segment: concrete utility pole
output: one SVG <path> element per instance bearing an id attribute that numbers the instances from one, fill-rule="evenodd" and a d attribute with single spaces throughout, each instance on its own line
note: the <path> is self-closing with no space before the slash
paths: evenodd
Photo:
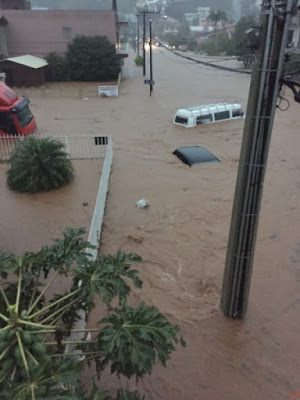
<path id="1" fill-rule="evenodd" d="M 137 38 L 136 45 L 137 53 L 137 57 L 139 57 L 140 48 L 139 47 L 140 42 L 139 37 L 140 39 L 139 26 L 139 14 L 136 14 L 137 18 Z"/>
<path id="2" fill-rule="evenodd" d="M 221 302 L 221 308 L 226 316 L 234 318 L 242 318 L 246 315 L 256 238 L 263 188 L 264 177 L 266 168 L 276 105 L 279 89 L 279 82 L 281 77 L 291 15 L 298 2 L 294 0 L 263 0 L 261 15 L 261 26 L 259 35 L 255 35 L 255 29 L 251 32 L 249 37 L 252 50 L 258 49 L 257 59 L 253 70 L 249 96 L 235 193 L 223 283 Z"/>
<path id="3" fill-rule="evenodd" d="M 153 89 L 153 83 L 154 85 L 153 76 L 153 65 L 152 48 L 152 20 L 150 20 L 149 23 L 149 37 L 150 55 L 150 96 L 151 96 Z"/>
<path id="4" fill-rule="evenodd" d="M 146 16 L 146 12 L 144 9 L 143 14 L 143 76 L 145 76 L 146 72 L 146 54 L 145 49 L 146 31 L 146 19 L 145 14 Z"/>
<path id="5" fill-rule="evenodd" d="M 152 11 L 148 11 L 142 10 L 144 11 L 140 11 L 140 15 L 141 13 L 143 16 L 143 48 L 142 46 L 143 52 L 143 76 L 147 75 L 146 74 L 146 52 L 145 48 L 146 34 L 146 14 L 160 14 L 160 12 Z"/>

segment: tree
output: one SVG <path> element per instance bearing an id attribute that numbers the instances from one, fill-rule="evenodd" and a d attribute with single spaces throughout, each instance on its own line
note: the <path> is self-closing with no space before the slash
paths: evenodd
<path id="1" fill-rule="evenodd" d="M 235 53 L 239 60 L 243 62 L 246 68 L 250 67 L 254 59 L 254 55 L 250 49 L 248 37 L 246 33 L 247 29 L 248 29 L 257 25 L 257 20 L 252 16 L 247 17 L 242 17 L 236 25 L 232 40 L 234 41 L 235 49 Z"/>
<path id="2" fill-rule="evenodd" d="M 67 55 L 66 55 L 71 74 L 72 80 L 79 81 L 77 80 L 86 81 L 104 81 L 116 79 L 121 69 L 121 62 L 116 53 L 115 46 L 104 36 L 96 36 L 92 37 L 86 36 L 77 36 L 68 47 Z"/>
<path id="3" fill-rule="evenodd" d="M 46 70 L 46 80 L 51 82 L 70 81 L 70 73 L 66 58 L 57 54 L 54 52 L 55 53 L 50 53 L 46 56 L 46 60 L 48 63 Z"/>
<path id="4" fill-rule="evenodd" d="M 71 400 L 114 400 L 107 391 L 94 388 L 89 396 L 79 379 L 84 363 L 94 362 L 98 376 L 108 366 L 113 373 L 139 378 L 151 372 L 157 360 L 165 366 L 179 340 L 184 345 L 178 326 L 174 326 L 154 307 L 141 303 L 136 307 L 127 306 L 127 299 L 132 285 L 138 288 L 142 287 L 142 282 L 138 276 L 138 271 L 132 268 L 132 263 L 141 263 L 141 258 L 135 254 L 127 254 L 119 252 L 115 255 L 103 255 L 93 262 L 87 250 L 93 247 L 83 239 L 84 230 L 67 228 L 62 239 L 56 240 L 53 245 L 45 246 L 37 253 L 26 253 L 21 257 L 0 251 L 0 398 L 19 400 L 54 400 L 58 399 Z M 91 340 L 87 339 L 88 329 L 74 329 L 76 321 L 82 320 L 82 313 L 88 314 L 93 307 L 96 297 L 100 297 L 107 307 L 108 315 L 100 321 L 102 328 L 95 328 L 96 336 Z M 55 294 L 55 281 L 64 277 L 72 278 L 64 293 Z M 136 400 L 140 398 L 137 392 L 119 390 L 116 400 Z M 86 358 L 83 362 L 78 360 L 78 352 Z M 71 339 L 75 333 L 80 336 L 75 339 Z M 117 300 L 118 306 L 111 304 Z"/>
<path id="5" fill-rule="evenodd" d="M 218 22 L 222 21 L 223 22 L 227 21 L 227 17 L 226 13 L 220 10 L 215 11 L 217 12 L 211 11 L 211 12 L 207 19 L 208 20 L 212 21 L 214 25 L 215 38 L 216 38 L 217 30 L 217 26 Z"/>
<path id="6" fill-rule="evenodd" d="M 67 153 L 63 151 L 64 146 L 61 142 L 47 138 L 30 137 L 18 142 L 10 158 L 10 168 L 7 174 L 7 183 L 10 189 L 21 192 L 35 193 L 59 188 L 68 183 L 73 179 L 73 170 L 72 165 Z"/>

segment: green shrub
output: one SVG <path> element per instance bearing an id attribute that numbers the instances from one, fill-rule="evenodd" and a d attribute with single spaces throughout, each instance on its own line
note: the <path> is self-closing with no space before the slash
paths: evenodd
<path id="1" fill-rule="evenodd" d="M 70 160 L 67 154 L 63 150 L 64 145 L 57 141 L 46 138 L 29 137 L 19 142 L 14 150 L 10 159 L 10 168 L 7 174 L 7 182 L 9 189 L 21 192 L 35 193 L 59 188 L 68 183 L 73 179 L 73 168 Z"/>
<path id="2" fill-rule="evenodd" d="M 287 61 L 284 65 L 283 69 L 285 73 L 292 73 L 296 71 L 300 71 L 300 54 L 291 54 L 288 58 L 287 56 Z"/>
<path id="3" fill-rule="evenodd" d="M 105 81 L 117 79 L 121 68 L 121 60 L 117 55 L 115 46 L 110 42 L 106 36 L 95 36 L 91 37 L 87 36 L 77 36 L 69 46 L 66 56 L 70 71 L 72 80 L 77 81 Z"/>
<path id="4" fill-rule="evenodd" d="M 65 58 L 55 53 L 50 53 L 46 58 L 48 65 L 46 69 L 46 80 L 50 82 L 70 81 L 70 72 L 68 66 L 68 64 Z"/>
<path id="5" fill-rule="evenodd" d="M 136 65 L 140 66 L 143 65 L 143 57 L 141 56 L 137 56 L 135 59 L 135 61 Z"/>

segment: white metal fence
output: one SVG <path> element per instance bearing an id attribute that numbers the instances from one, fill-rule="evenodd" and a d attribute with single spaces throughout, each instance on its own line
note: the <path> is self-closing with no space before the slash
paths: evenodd
<path id="1" fill-rule="evenodd" d="M 102 169 L 100 181 L 93 215 L 90 229 L 89 234 L 88 241 L 97 248 L 89 251 L 93 255 L 93 259 L 97 259 L 97 254 L 100 247 L 100 242 L 101 230 L 105 208 L 106 200 L 111 170 L 112 160 L 113 156 L 112 141 L 111 137 L 109 137 Z"/>
<path id="2" fill-rule="evenodd" d="M 92 259 L 96 260 L 100 246 L 100 240 L 102 228 L 103 216 L 104 216 L 106 200 L 111 170 L 113 156 L 112 141 L 111 137 L 108 137 L 108 142 L 106 148 L 105 156 L 100 179 L 92 220 L 89 233 L 88 240 L 96 249 L 86 249 L 87 252 L 92 255 Z M 80 318 L 74 325 L 73 329 L 80 332 L 71 333 L 69 340 L 71 341 L 90 340 L 90 334 L 86 337 L 86 333 L 82 331 L 86 328 L 86 322 L 87 316 L 85 312 L 81 310 L 80 314 Z M 78 361 L 85 358 L 81 356 L 81 352 L 75 350 L 76 346 L 71 344 L 66 346 L 66 353 L 78 353 Z M 80 287 L 81 282 L 79 282 Z"/>
<path id="3" fill-rule="evenodd" d="M 105 158 L 106 150 L 109 140 L 109 136 L 51 136 L 50 139 L 56 140 L 61 142 L 65 146 L 65 150 L 69 155 L 71 160 L 82 159 L 94 159 Z M 22 140 L 26 140 L 26 137 L 22 136 L 5 136 L 0 138 L 0 161 L 9 161 L 11 154 L 15 147 L 18 142 Z M 40 138 L 47 137 L 45 136 L 34 136 Z"/>

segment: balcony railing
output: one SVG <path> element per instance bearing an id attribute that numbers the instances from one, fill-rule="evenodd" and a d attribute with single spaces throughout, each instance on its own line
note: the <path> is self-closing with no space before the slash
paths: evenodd
<path id="1" fill-rule="evenodd" d="M 116 45 L 116 50 L 117 54 L 121 55 L 128 56 L 129 47 L 129 43 L 127 42 L 122 42 Z"/>

